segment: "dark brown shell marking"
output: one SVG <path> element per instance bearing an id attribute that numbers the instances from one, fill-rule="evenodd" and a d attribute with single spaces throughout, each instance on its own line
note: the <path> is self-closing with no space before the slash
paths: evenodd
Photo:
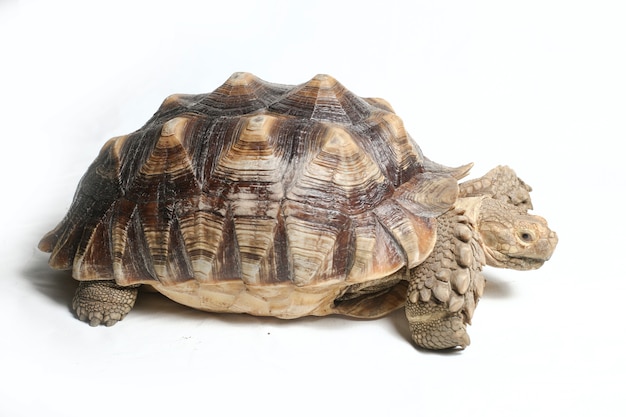
<path id="1" fill-rule="evenodd" d="M 76 280 L 116 280 L 119 284 L 154 283 L 165 286 L 192 281 L 209 284 L 242 279 L 247 285 L 291 282 L 298 286 L 335 281 L 360 282 L 386 277 L 404 266 L 413 267 L 423 261 L 433 248 L 435 236 L 434 218 L 451 207 L 458 194 L 457 179 L 465 174 L 467 167 L 453 170 L 428 161 L 406 132 L 401 121 L 383 100 L 359 98 L 331 77 L 320 74 L 307 83 L 295 86 L 268 83 L 246 73 L 237 73 L 210 94 L 169 96 L 145 127 L 129 135 L 109 140 L 82 179 L 71 207 L 63 221 L 40 241 L 40 249 L 51 252 L 50 265 L 59 269 L 72 269 Z"/>

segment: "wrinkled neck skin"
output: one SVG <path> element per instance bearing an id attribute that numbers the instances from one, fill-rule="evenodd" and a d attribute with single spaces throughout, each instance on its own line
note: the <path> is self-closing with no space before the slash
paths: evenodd
<path id="1" fill-rule="evenodd" d="M 536 269 L 542 266 L 545 261 L 549 260 L 558 241 L 556 233 L 550 230 L 545 219 L 539 216 L 529 214 L 523 209 L 508 203 L 484 196 L 459 198 L 457 208 L 465 209 L 465 214 L 472 220 L 480 234 L 487 264 L 495 267 L 522 270 Z"/>

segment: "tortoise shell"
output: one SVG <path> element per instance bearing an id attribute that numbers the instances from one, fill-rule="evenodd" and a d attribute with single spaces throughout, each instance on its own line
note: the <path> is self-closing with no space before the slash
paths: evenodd
<path id="1" fill-rule="evenodd" d="M 152 118 L 137 132 L 109 140 L 81 180 L 67 216 L 40 241 L 40 249 L 51 253 L 50 266 L 59 269 L 71 269 L 76 280 L 113 280 L 120 285 L 148 284 L 172 299 L 203 310 L 239 312 L 288 318 L 314 314 L 344 313 L 359 316 L 378 316 L 402 305 L 406 294 L 400 286 L 402 272 L 423 262 L 433 248 L 436 237 L 436 217 L 452 207 L 458 195 L 457 180 L 467 172 L 467 166 L 452 170 L 427 159 L 405 130 L 401 120 L 384 100 L 358 97 L 328 75 L 319 75 L 306 83 L 294 86 L 269 83 L 247 73 L 236 73 L 211 94 L 169 96 Z M 361 300 L 339 310 L 337 300 L 353 289 L 370 287 L 398 293 L 375 307 Z"/>

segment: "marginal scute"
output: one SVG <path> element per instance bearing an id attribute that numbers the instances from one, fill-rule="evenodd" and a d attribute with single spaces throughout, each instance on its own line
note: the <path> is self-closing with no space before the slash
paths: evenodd
<path id="1" fill-rule="evenodd" d="M 396 189 L 395 195 L 400 203 L 405 206 L 408 210 L 425 214 L 435 217 L 446 211 L 453 205 L 457 198 L 458 194 L 458 188 L 455 178 L 448 176 L 437 176 L 425 174 L 425 175 L 411 179 Z"/>
<path id="2" fill-rule="evenodd" d="M 388 276 L 397 271 L 405 265 L 405 256 L 403 251 L 391 234 L 389 234 L 373 214 L 369 213 L 356 218 L 355 223 L 354 259 L 352 268 L 347 279 L 348 282 L 362 282 L 369 281 Z"/>
<path id="3" fill-rule="evenodd" d="M 296 285 L 301 286 L 325 279 L 337 277 L 333 267 L 337 262 L 346 262 L 346 259 L 336 259 L 336 243 L 342 233 L 349 229 L 350 224 L 347 217 L 339 213 L 330 213 L 323 209 L 319 209 L 306 204 L 295 202 L 287 202 L 283 210 L 287 235 L 287 242 L 291 255 L 292 280 Z"/>
<path id="4" fill-rule="evenodd" d="M 239 247 L 241 262 L 241 279 L 247 284 L 259 284 L 270 281 L 272 266 L 266 264 L 272 259 L 269 255 L 273 247 L 274 237 L 276 231 L 277 223 L 276 219 L 271 218 L 245 217 L 241 216 L 234 219 L 235 233 Z"/>
<path id="5" fill-rule="evenodd" d="M 89 238 L 84 241 L 84 247 L 78 250 L 73 262 L 73 268 L 79 276 L 91 277 L 104 276 L 111 276 L 113 273 L 113 261 L 111 257 L 112 253 L 108 236 L 109 232 L 106 227 L 107 223 L 101 222 L 95 228 Z"/>
<path id="6" fill-rule="evenodd" d="M 393 200 L 386 200 L 373 210 L 377 218 L 388 232 L 395 240 L 403 251 L 406 259 L 406 264 L 408 268 L 413 268 L 422 262 L 430 253 L 434 245 L 436 236 L 435 223 L 434 219 L 424 218 L 418 216 L 404 209 Z"/>
<path id="7" fill-rule="evenodd" d="M 219 270 L 217 264 L 223 249 L 225 216 L 215 212 L 210 211 L 200 210 L 195 213 L 188 227 L 183 227 L 187 248 L 196 280 L 202 283 L 213 282 L 217 280 L 218 276 L 216 272 Z"/>
<path id="8" fill-rule="evenodd" d="M 111 221 L 113 225 L 111 233 L 111 250 L 113 273 L 113 277 L 119 285 L 130 285 L 135 277 L 140 277 L 145 281 L 158 281 L 156 270 L 157 266 L 152 261 L 147 237 L 142 223 L 139 217 L 138 207 L 126 199 L 122 199 L 115 206 Z M 82 280 L 89 280 L 89 275 Z M 73 270 L 75 277 L 78 271 Z"/>

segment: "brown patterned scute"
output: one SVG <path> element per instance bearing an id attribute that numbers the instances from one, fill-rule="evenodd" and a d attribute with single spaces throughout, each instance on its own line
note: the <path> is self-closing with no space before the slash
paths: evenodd
<path id="1" fill-rule="evenodd" d="M 434 217 L 449 209 L 458 195 L 457 181 L 469 168 L 450 169 L 426 160 L 386 101 L 357 97 L 331 77 L 322 74 L 297 87 L 268 83 L 250 74 L 237 73 L 210 94 L 169 96 L 145 127 L 129 135 L 108 141 L 81 181 L 70 210 L 64 220 L 40 242 L 40 248 L 51 253 L 50 265 L 62 269 L 72 268 L 76 280 L 114 279 L 120 284 L 153 283 L 162 288 L 187 282 L 201 285 L 240 280 L 247 285 L 291 283 L 301 287 L 326 282 L 363 282 L 388 276 L 404 266 L 412 267 L 423 261 L 431 251 L 436 237 Z"/>
<path id="2" fill-rule="evenodd" d="M 114 202 L 122 195 L 122 189 L 118 175 L 120 163 L 115 143 L 122 138 L 113 138 L 104 145 L 98 156 L 88 169 L 80 181 L 71 206 L 65 217 L 56 228 L 45 235 L 39 243 L 39 247 L 42 251 L 51 252 L 50 265 L 57 269 L 68 269 L 72 268 L 75 253 L 95 234 L 94 230 L 101 222 Z M 104 241 L 101 246 L 107 246 Z"/>

